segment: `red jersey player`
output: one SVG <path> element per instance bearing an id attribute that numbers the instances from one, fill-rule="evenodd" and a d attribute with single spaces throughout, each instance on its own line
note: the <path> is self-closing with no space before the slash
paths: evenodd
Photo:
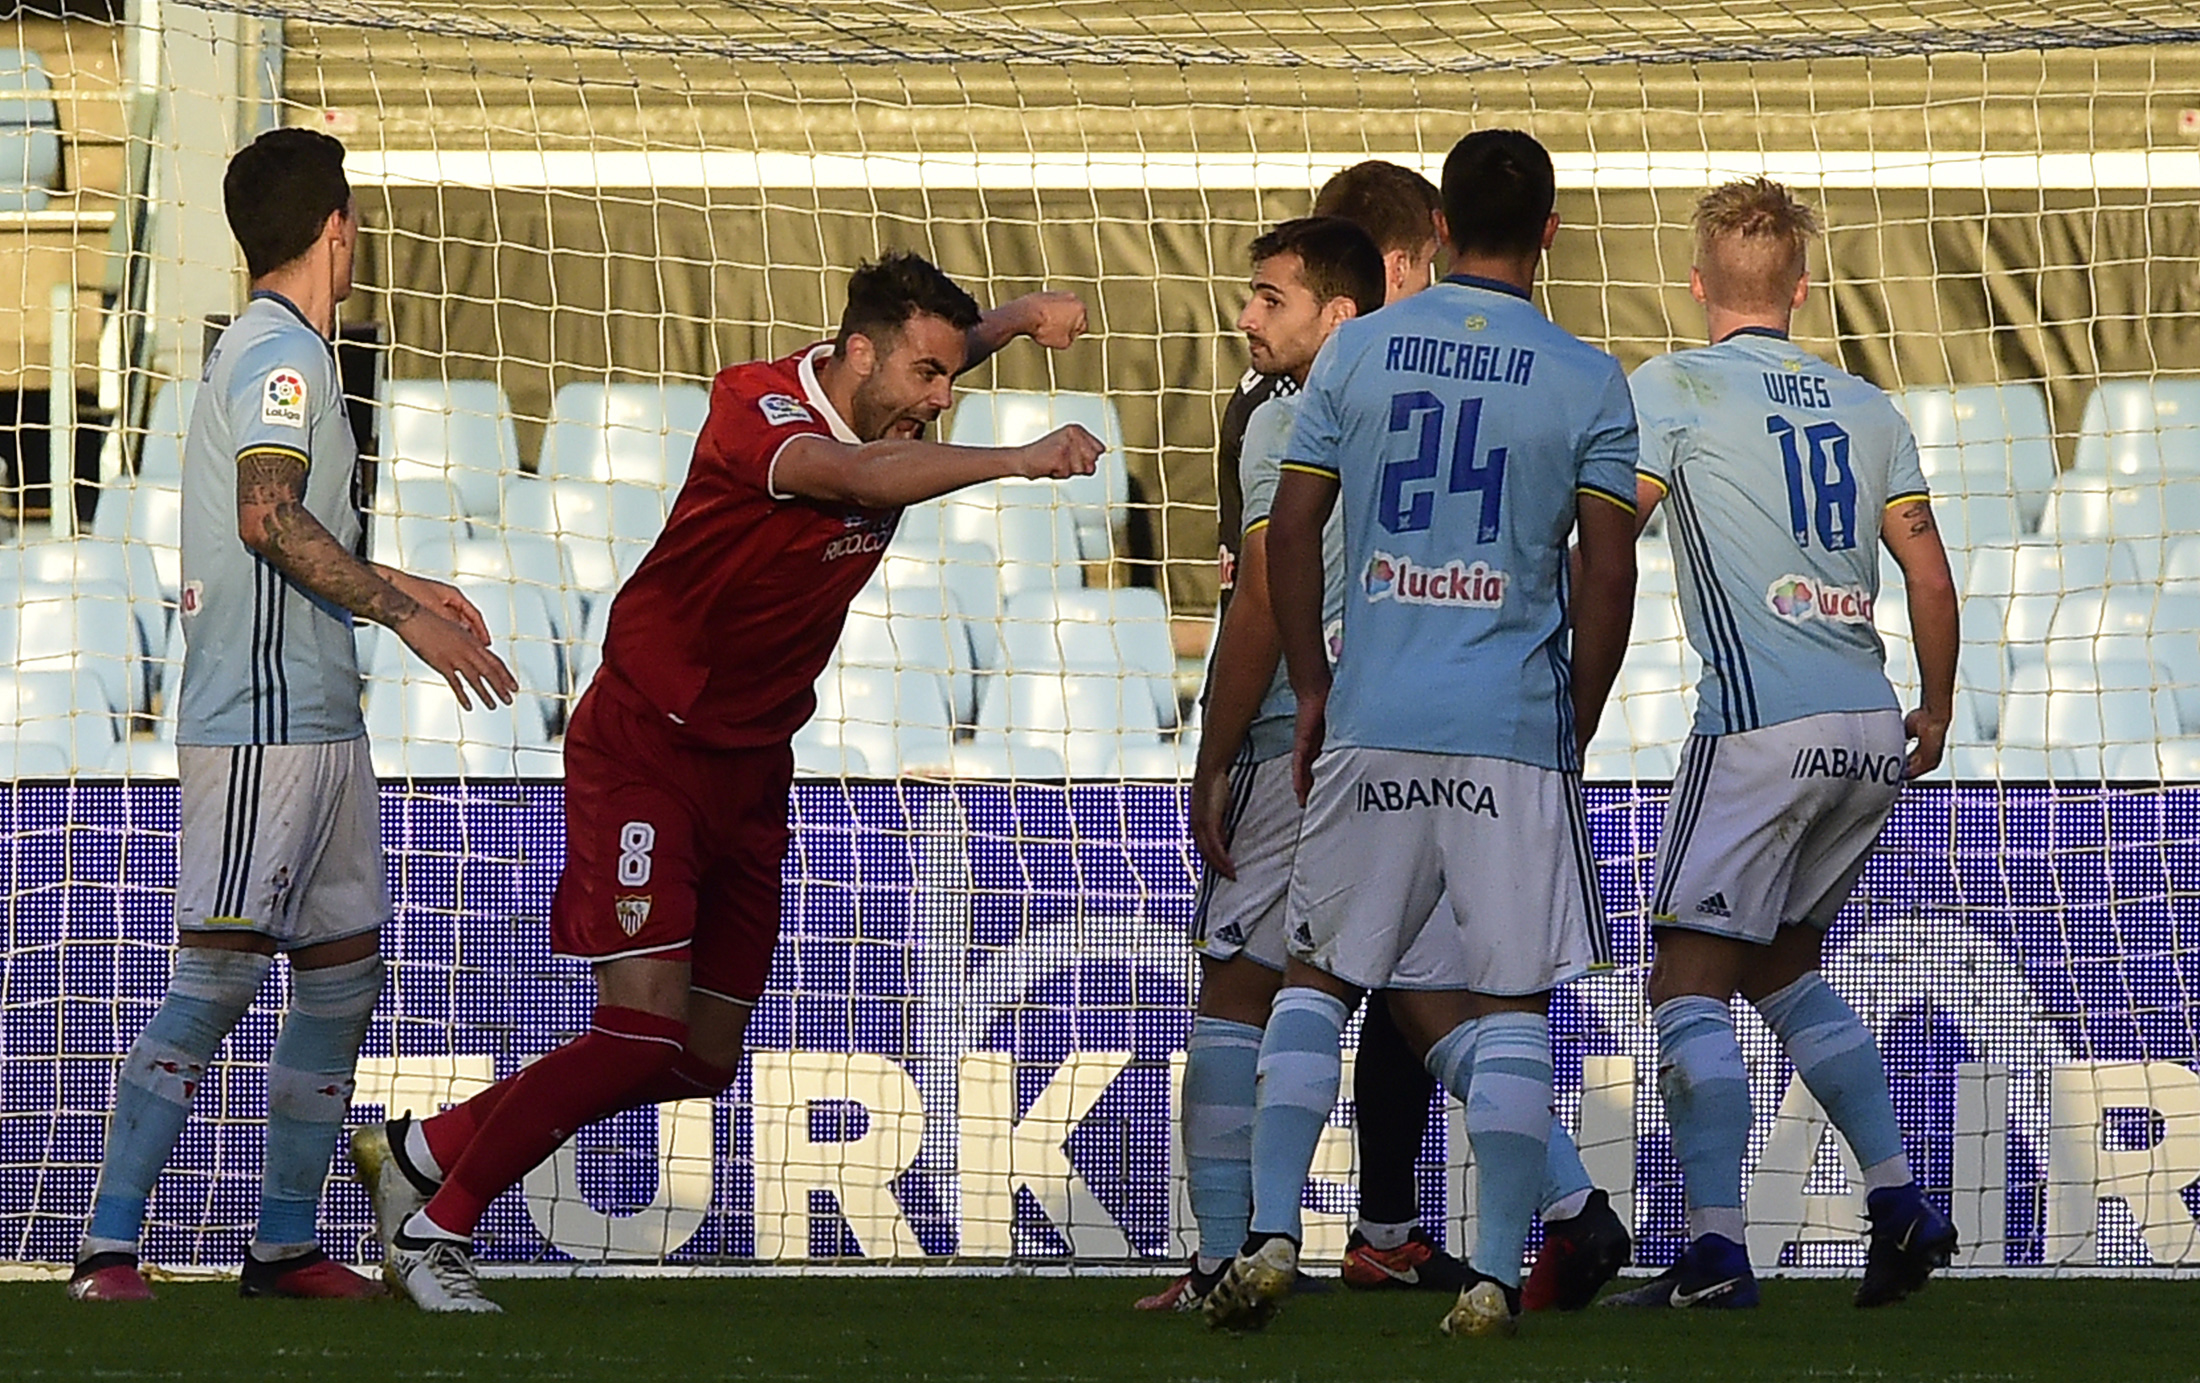
<path id="1" fill-rule="evenodd" d="M 997 477 L 1062 478 L 1092 473 L 1102 446 L 1084 429 L 1069 425 L 1021 448 L 960 448 L 921 440 L 926 426 L 949 406 L 953 376 L 1013 333 L 1060 349 L 1084 330 L 1083 306 L 1065 294 L 1034 295 L 987 314 L 942 272 L 918 256 L 897 253 L 855 272 L 837 338 L 781 360 L 740 365 L 719 374 L 688 478 L 658 541 L 613 602 L 602 668 L 574 711 L 565 742 L 567 857 L 552 907 L 553 950 L 592 962 L 598 999 L 589 1031 L 464 1103 L 428 1120 L 370 1125 L 353 1140 L 354 1159 L 375 1203 L 390 1284 L 427 1311 L 496 1311 L 475 1279 L 470 1238 L 485 1207 L 578 1129 L 626 1108 L 719 1093 L 734 1081 L 749 1012 L 763 990 L 778 931 L 793 735 L 815 710 L 812 687 L 828 661 L 853 599 L 880 562 L 902 507 Z"/>

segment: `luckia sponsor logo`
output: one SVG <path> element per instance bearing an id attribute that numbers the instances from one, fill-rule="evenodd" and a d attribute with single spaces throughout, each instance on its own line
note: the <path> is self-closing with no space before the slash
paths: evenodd
<path id="1" fill-rule="evenodd" d="M 1848 624 L 1872 624 L 1874 616 L 1875 597 L 1859 587 L 1835 585 L 1804 576 L 1790 574 L 1778 578 L 1767 588 L 1767 601 L 1773 612 L 1782 619 L 1797 624 L 1819 619 Z"/>
<path id="2" fill-rule="evenodd" d="M 1421 564 L 1408 557 L 1376 551 L 1364 572 L 1363 583 L 1367 600 L 1372 603 L 1387 599 L 1404 604 L 1494 609 L 1502 606 L 1510 576 L 1478 560 L 1470 564 L 1456 558 L 1437 568 Z"/>

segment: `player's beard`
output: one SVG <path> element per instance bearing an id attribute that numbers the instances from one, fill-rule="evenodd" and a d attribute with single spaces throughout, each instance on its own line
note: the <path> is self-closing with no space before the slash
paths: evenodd
<path id="1" fill-rule="evenodd" d="M 859 384 L 851 401 L 851 417 L 847 420 L 857 437 L 867 442 L 892 437 L 903 439 L 921 439 L 936 414 L 922 404 L 909 408 L 901 407 L 894 401 L 884 397 L 883 383 L 875 377 Z"/>

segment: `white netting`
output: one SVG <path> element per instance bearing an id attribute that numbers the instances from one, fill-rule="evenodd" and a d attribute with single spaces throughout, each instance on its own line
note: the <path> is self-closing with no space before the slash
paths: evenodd
<path id="1" fill-rule="evenodd" d="M 125 861 L 171 828 L 181 439 L 209 314 L 235 311 L 243 285 L 215 194 L 229 150 L 269 123 L 313 124 L 345 139 L 368 234 L 346 320 L 362 337 L 359 401 L 379 443 L 374 555 L 459 582 L 485 610 L 526 691 L 512 711 L 468 716 L 391 635 L 361 636 L 377 762 L 393 778 L 555 776 L 564 717 L 595 666 L 610 595 L 663 524 L 718 367 L 789 350 L 830 331 L 848 269 L 885 248 L 921 249 L 990 303 L 1045 285 L 1085 296 L 1094 332 L 1058 357 L 1018 344 L 969 380 L 945 434 L 1008 441 L 1075 419 L 1111 442 L 1101 477 L 1078 488 L 997 487 L 913 512 L 856 612 L 803 737 L 789 924 L 758 1103 L 665 1121 L 660 1185 L 604 1150 L 646 1136 L 646 1116 L 565 1166 L 588 1196 L 541 1188 L 536 1226 L 566 1247 L 624 1233 L 615 1256 L 805 1256 L 879 1241 L 985 1258 L 1072 1248 L 1088 1259 L 1169 1252 L 1164 1058 L 1181 1040 L 1185 961 L 1175 938 L 1192 884 L 1177 805 L 1213 602 L 1215 414 L 1244 360 L 1233 334 L 1248 241 L 1337 169 L 1373 155 L 1431 170 L 1466 128 L 1517 124 L 1554 149 L 1564 224 L 1538 296 L 1559 323 L 1635 363 L 1701 337 L 1686 290 L 1688 209 L 1708 183 L 1768 171 L 1823 205 L 1830 233 L 1797 338 L 1898 394 L 1917 431 L 1968 603 L 1952 772 L 1967 784 L 2052 779 L 2067 788 L 1918 794 L 1865 889 L 1844 970 L 1887 1026 L 1935 1186 L 2007 1212 L 1978 1263 L 2182 1260 L 2192 1248 L 2173 1208 L 2194 1174 L 2188 858 L 2200 716 L 2200 116 L 2180 113 L 2200 27 L 2179 4 L 1338 4 L 1250 7 L 1211 2 L 628 4 L 168 5 L 14 21 L 21 60 L 0 53 L 0 273 L 23 277 L 22 308 L 0 311 L 0 363 L 20 390 L 11 477 L 21 540 L 0 554 L 0 763 L 76 786 L 19 790 L 20 839 L 121 840 L 115 853 L 18 849 L 15 884 L 54 909 L 12 917 L 1 1015 L 34 1031 L 0 1122 L 0 1256 L 56 1258 L 74 1238 L 112 1056 L 141 1020 L 160 940 L 163 879 Z M 549 966 L 534 938 L 559 848 L 551 790 L 486 785 L 392 798 L 401 978 L 361 1096 L 425 1102 L 542 1049 L 581 1015 L 577 976 Z M 1608 884 L 1640 958 L 1639 888 L 1659 790 L 1674 769 L 1693 679 L 1662 539 L 1648 540 L 1634 643 L 1591 763 Z M 170 1205 L 170 1255 L 228 1253 L 253 1164 L 217 1139 Z M 1638 1219 L 1655 1243 L 1675 1205 L 1649 1087 L 1604 1066 L 1581 1116 L 1646 1138 Z M 1649 1055 L 1629 972 L 1581 1001 L 1568 1039 L 1609 1060 Z M 1052 1069 L 1065 1048 L 1082 1054 L 1028 1110 L 994 1052 Z M 1915 685 L 1898 586 L 1880 604 L 1896 680 Z M 1768 1217 L 1825 1220 L 1799 1174 Z M 51 502 L 54 451 L 80 456 L 74 504 Z M 508 1206 L 503 1251 L 534 1257 L 545 1240 Z M 651 1231 L 587 1207 L 671 1205 Z M 1766 1049 L 1760 1105 L 1768 1126 L 1785 1071 Z M 249 1147 L 251 1082 L 220 1106 Z M 837 1132 L 823 1110 L 844 1098 L 873 1110 Z M 1001 1179 L 1036 1178 L 1033 1204 L 1001 1200 Z M 1920 918 L 1956 929 L 1919 951 Z"/>

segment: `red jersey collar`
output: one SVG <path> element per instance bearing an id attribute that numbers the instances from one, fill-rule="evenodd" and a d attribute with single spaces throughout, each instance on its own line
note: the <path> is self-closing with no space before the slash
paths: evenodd
<path id="1" fill-rule="evenodd" d="M 800 354 L 797 367 L 799 379 L 808 404 L 824 419 L 833 437 L 842 442 L 860 445 L 860 440 L 830 402 L 818 381 L 815 368 L 816 362 L 831 355 L 834 347 L 832 342 L 824 342 L 810 348 Z"/>

